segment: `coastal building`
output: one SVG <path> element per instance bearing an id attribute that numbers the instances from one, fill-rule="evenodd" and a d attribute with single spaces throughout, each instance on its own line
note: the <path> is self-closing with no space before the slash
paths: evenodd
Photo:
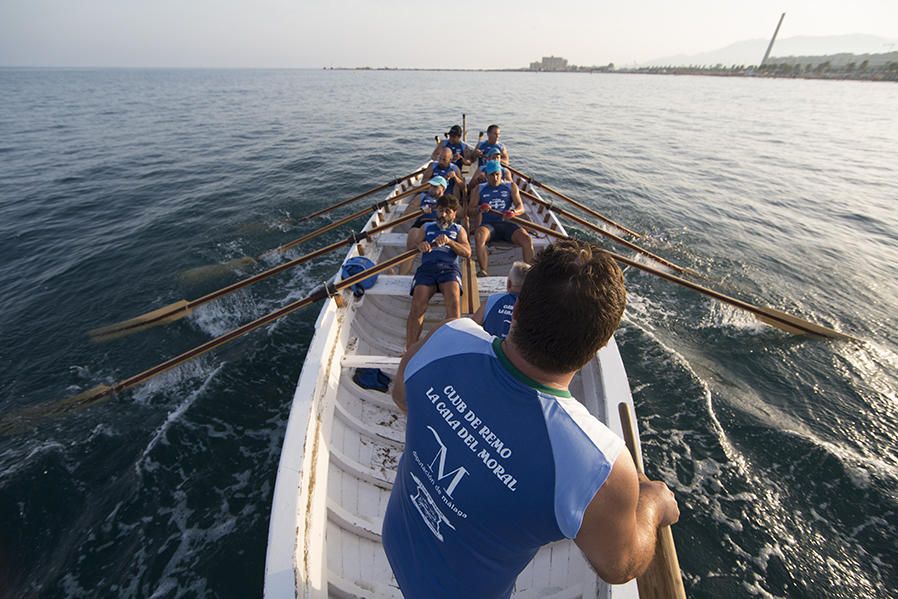
<path id="1" fill-rule="evenodd" d="M 541 61 L 530 63 L 529 70 L 548 71 L 563 71 L 568 70 L 568 62 L 566 58 L 551 56 L 543 57 Z"/>

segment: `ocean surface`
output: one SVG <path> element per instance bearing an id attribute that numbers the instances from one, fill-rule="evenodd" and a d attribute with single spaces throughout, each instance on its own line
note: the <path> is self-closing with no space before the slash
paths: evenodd
<path id="1" fill-rule="evenodd" d="M 293 219 L 414 170 L 429 156 L 434 139 L 467 113 L 471 140 L 490 123 L 499 123 L 514 165 L 647 236 L 646 248 L 703 273 L 705 285 L 755 304 L 782 309 L 851 334 L 858 343 L 792 336 L 754 321 L 751 315 L 632 269 L 628 270 L 629 306 L 617 337 L 631 381 L 650 476 L 664 479 L 676 492 L 683 515 L 674 530 L 689 597 L 898 597 L 898 170 L 898 86 L 889 83 L 622 75 L 254 70 L 0 70 L 0 444 L 0 597 L 260 597 L 270 504 L 285 422 L 318 309 L 309 308 L 104 403 L 54 414 L 49 406 L 74 393 L 130 376 L 306 294 L 339 266 L 340 252 L 208 305 L 182 321 L 103 344 L 91 343 L 85 331 L 182 299 L 192 299 L 242 276 L 234 270 L 206 280 L 184 274 L 191 268 L 254 255 L 313 230 L 333 216 L 297 226 Z M 346 235 L 343 229 L 309 244 L 317 248 Z M 574 226 L 577 237 L 596 239 Z"/>

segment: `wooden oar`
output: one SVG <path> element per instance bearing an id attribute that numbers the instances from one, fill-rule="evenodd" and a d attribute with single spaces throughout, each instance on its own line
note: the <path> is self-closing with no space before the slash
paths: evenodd
<path id="1" fill-rule="evenodd" d="M 600 250 L 618 261 L 698 292 L 751 313 L 760 321 L 788 332 L 800 334 L 810 334 L 837 339 L 858 340 L 851 336 L 800 318 L 779 310 L 753 305 L 697 284 L 669 273 L 656 269 L 637 261 L 604 249 Z M 567 236 L 555 230 L 518 217 L 508 219 L 525 228 L 563 239 Z M 491 211 L 500 216 L 501 212 Z"/>
<path id="2" fill-rule="evenodd" d="M 528 182 L 541 188 L 553 194 L 606 223 L 615 227 L 636 238 L 641 238 L 641 235 L 603 215 L 591 208 L 573 199 L 557 190 L 510 166 L 506 165 L 510 171 Z"/>
<path id="3" fill-rule="evenodd" d="M 331 223 L 295 240 L 291 241 L 266 252 L 261 256 L 264 257 L 277 253 L 282 253 L 296 246 L 306 242 L 343 225 L 370 212 L 390 205 L 401 199 L 427 189 L 429 186 L 426 184 L 411 188 L 394 196 L 388 198 L 369 207 L 356 212 Z"/>
<path id="4" fill-rule="evenodd" d="M 354 233 L 341 240 L 252 276 L 241 280 L 191 301 L 181 300 L 131 319 L 89 331 L 89 335 L 94 342 L 108 341 L 153 327 L 174 322 L 191 314 L 194 308 L 274 275 L 356 242 L 364 241 L 377 234 L 420 216 L 424 211 L 420 209 L 360 233 Z"/>
<path id="5" fill-rule="evenodd" d="M 670 525 L 658 529 L 654 557 L 647 570 L 636 580 L 640 599 L 686 599 L 686 596 Z M 632 411 L 629 403 L 621 402 L 618 407 L 625 442 L 638 472 L 644 475 L 644 466 Z"/>
<path id="6" fill-rule="evenodd" d="M 466 298 L 467 315 L 472 315 L 479 309 L 480 305 L 479 285 L 476 275 L 476 270 L 474 264 L 473 253 L 463 260 L 463 277 L 464 291 Z M 465 213 L 464 220 L 464 225 L 466 230 L 470 228 L 470 217 Z"/>
<path id="7" fill-rule="evenodd" d="M 682 267 L 668 260 L 646 250 L 604 229 L 577 215 L 567 211 L 557 206 L 553 203 L 545 200 L 527 191 L 520 190 L 521 195 L 531 200 L 536 203 L 548 208 L 557 214 L 563 216 L 584 226 L 591 230 L 611 239 L 617 243 L 648 257 L 667 267 L 682 273 L 698 277 L 703 277 L 700 273 L 686 267 Z"/>
<path id="8" fill-rule="evenodd" d="M 427 188 L 427 184 L 411 188 L 394 196 L 388 198 L 324 226 L 301 237 L 265 252 L 257 258 L 246 256 L 229 261 L 225 263 L 195 267 L 181 273 L 180 278 L 185 281 L 195 283 L 201 280 L 226 275 L 241 267 L 256 265 L 260 260 L 264 260 L 306 242 L 343 225 L 372 211 L 382 208 L 387 208 L 392 204 L 403 198 Z"/>
<path id="9" fill-rule="evenodd" d="M 0 425 L 0 433 L 8 432 L 20 424 L 19 420 L 60 413 L 96 403 L 116 393 L 138 385 L 160 374 L 202 355 L 243 335 L 275 321 L 297 310 L 328 297 L 338 297 L 339 292 L 355 284 L 413 258 L 420 253 L 416 248 L 405 252 L 350 277 L 335 283 L 326 283 L 318 287 L 309 295 L 242 326 L 142 372 L 110 385 L 101 384 L 86 391 L 48 406 L 39 406 L 17 415 L 7 416 Z"/>
<path id="10" fill-rule="evenodd" d="M 414 177 L 424 172 L 427 169 L 424 167 L 405 176 L 397 178 L 352 197 L 325 208 L 312 213 L 299 219 L 298 222 L 303 222 L 311 219 L 356 201 L 362 198 L 372 194 L 397 185 L 403 181 Z"/>

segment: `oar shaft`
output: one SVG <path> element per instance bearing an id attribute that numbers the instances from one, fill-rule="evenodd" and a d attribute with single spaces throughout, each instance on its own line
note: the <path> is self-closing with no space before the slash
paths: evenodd
<path id="1" fill-rule="evenodd" d="M 653 560 L 644 574 L 637 579 L 640 599 L 685 599 L 686 597 L 672 533 L 670 526 L 665 526 L 658 529 L 655 554 Z M 644 475 L 644 466 L 634 419 L 630 405 L 622 401 L 618 406 L 625 442 L 638 472 Z"/>
<path id="2" fill-rule="evenodd" d="M 412 178 L 422 173 L 426 170 L 426 166 L 405 176 L 395 179 L 345 200 L 338 203 L 312 213 L 301 218 L 298 222 L 303 222 L 356 201 L 364 197 L 396 185 L 407 179 Z"/>
<path id="3" fill-rule="evenodd" d="M 584 218 L 563 209 L 527 191 L 521 190 L 520 193 L 525 197 L 539 204 L 549 208 L 554 212 L 586 227 L 593 231 L 611 239 L 615 242 L 636 252 L 647 256 L 658 262 L 663 264 L 679 272 L 695 272 L 680 266 L 668 260 L 638 246 L 602 228 L 597 226 Z"/>
<path id="4" fill-rule="evenodd" d="M 548 185 L 541 182 L 513 167 L 506 165 L 510 171 L 532 184 L 538 186 L 568 202 L 595 217 L 617 228 L 626 232 L 630 235 L 637 238 L 642 238 L 640 234 L 620 224 L 572 198 L 553 188 Z"/>
<path id="5" fill-rule="evenodd" d="M 191 309 L 267 278 L 331 252 L 342 247 L 350 245 L 355 242 L 365 240 L 378 233 L 414 219 L 424 213 L 420 209 L 357 234 L 352 235 L 314 251 L 232 284 L 189 302 L 187 308 Z"/>
<path id="6" fill-rule="evenodd" d="M 365 208 L 342 218 L 292 241 L 281 245 L 270 252 L 274 252 L 281 253 L 317 237 L 325 233 L 335 229 L 372 211 L 391 204 L 403 198 L 426 189 L 428 185 L 422 185 L 407 190 L 387 199 L 377 203 L 372 207 Z"/>
<path id="7" fill-rule="evenodd" d="M 94 401 L 112 393 L 124 390 L 140 384 L 153 377 L 193 359 L 234 339 L 277 320 L 305 306 L 341 291 L 357 283 L 415 257 L 420 252 L 416 249 L 410 250 L 359 273 L 334 284 L 320 287 L 307 296 L 196 347 L 140 373 L 116 383 L 91 396 L 90 400 Z"/>
<path id="8" fill-rule="evenodd" d="M 750 312 L 764 321 L 786 331 L 793 332 L 797 329 L 804 333 L 842 339 L 852 339 L 850 336 L 831 329 L 799 318 L 777 310 L 762 308 L 731 297 L 677 276 L 654 268 L 616 253 L 601 248 L 601 251 L 620 262 L 677 284 L 691 289 L 708 296 Z M 564 239 L 568 236 L 556 230 L 516 217 L 508 219 L 523 227 L 551 236 Z"/>

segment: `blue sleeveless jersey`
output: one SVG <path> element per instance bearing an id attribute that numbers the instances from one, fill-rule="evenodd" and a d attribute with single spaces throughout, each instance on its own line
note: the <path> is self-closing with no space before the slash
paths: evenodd
<path id="1" fill-rule="evenodd" d="M 428 193 L 424 192 L 419 195 L 420 201 L 420 208 L 428 208 L 435 209 L 438 199 Z"/>
<path id="2" fill-rule="evenodd" d="M 488 297 L 484 309 L 483 327 L 486 332 L 501 339 L 506 339 L 510 328 L 512 313 L 513 309 L 518 297 L 516 293 L 507 292 L 494 294 Z"/>
<path id="3" fill-rule="evenodd" d="M 500 151 L 504 151 L 505 147 L 504 143 L 498 142 L 495 144 L 491 144 L 487 141 L 482 141 L 477 145 L 477 149 L 483 152 L 483 155 L 479 157 L 478 161 L 478 165 L 481 166 L 486 162 L 486 155 L 488 151 L 494 148 L 498 148 Z"/>
<path id="4" fill-rule="evenodd" d="M 431 251 L 421 255 L 421 264 L 452 264 L 457 265 L 457 254 L 447 245 L 438 247 L 433 246 Z M 442 229 L 436 221 L 427 222 L 423 227 L 424 233 L 424 240 L 431 244 L 439 235 L 444 234 L 455 242 L 462 227 L 456 223 L 451 224 L 447 229 Z"/>
<path id="5" fill-rule="evenodd" d="M 453 152 L 453 156 L 458 155 L 462 157 L 455 161 L 454 163 L 460 170 L 463 166 L 463 159 L 465 148 L 465 143 L 460 141 L 459 143 L 455 144 L 451 143 L 448 139 L 442 141 L 441 144 L 442 147 L 447 147 Z"/>
<path id="6" fill-rule="evenodd" d="M 512 209 L 514 204 L 512 197 L 510 182 L 503 182 L 495 187 L 490 186 L 489 183 L 482 183 L 479 187 L 479 204 L 489 204 L 492 209 L 502 212 Z M 485 212 L 482 216 L 481 224 L 491 224 L 504 221 L 500 215 Z"/>
<path id="7" fill-rule="evenodd" d="M 470 319 L 457 319 L 439 328 L 407 363 L 404 377 L 408 410 L 405 445 L 385 515 L 382 537 L 384 549 L 403 594 L 408 597 L 449 598 L 502 598 L 511 595 L 516 578 L 542 545 L 578 534 L 585 509 L 608 476 L 624 443 L 566 392 L 541 386 L 521 373 L 505 357 L 499 340 L 491 337 Z"/>
<path id="8" fill-rule="evenodd" d="M 452 192 L 455 185 L 455 180 L 448 177 L 449 172 L 455 172 L 461 175 L 459 168 L 455 164 L 451 163 L 446 167 L 444 168 L 439 165 L 438 161 L 433 161 L 431 164 L 433 171 L 433 176 L 440 176 L 448 181 L 448 186 L 445 192 Z"/>

